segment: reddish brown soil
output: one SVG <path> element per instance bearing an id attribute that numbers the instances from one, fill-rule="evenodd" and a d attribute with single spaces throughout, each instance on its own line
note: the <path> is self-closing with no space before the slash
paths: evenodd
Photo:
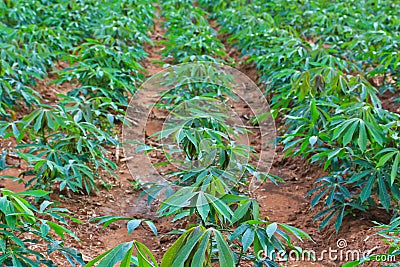
<path id="1" fill-rule="evenodd" d="M 367 213 L 359 214 L 345 217 L 344 221 L 340 229 L 339 234 L 335 232 L 333 225 L 330 225 L 326 228 L 320 231 L 318 228 L 318 224 L 313 221 L 313 217 L 321 210 L 321 206 L 311 210 L 310 199 L 304 197 L 308 191 L 315 187 L 313 182 L 319 177 L 325 176 L 321 167 L 309 164 L 300 159 L 284 158 L 279 146 L 271 172 L 285 179 L 285 184 L 278 186 L 271 184 L 265 185 L 260 191 L 260 205 L 264 213 L 273 221 L 284 223 L 297 227 L 307 232 L 313 238 L 314 242 L 307 241 L 301 246 L 305 249 L 315 251 L 317 256 L 316 258 L 322 257 L 323 250 L 338 250 L 337 254 L 332 251 L 332 255 L 338 255 L 338 260 L 331 260 L 326 254 L 323 260 L 303 262 L 292 262 L 287 266 L 339 266 L 347 261 L 340 259 L 340 251 L 343 251 L 344 256 L 347 251 L 354 250 L 366 251 L 373 249 L 375 253 L 387 251 L 387 246 L 379 237 L 375 235 L 377 231 L 374 227 L 373 221 L 383 222 L 387 223 L 390 217 L 386 212 L 379 210 L 372 210 Z M 342 239 L 346 240 L 347 246 L 342 249 L 338 249 L 337 242 Z M 364 266 L 382 266 L 377 263 L 372 263 Z"/>
<path id="2" fill-rule="evenodd" d="M 382 107 L 392 112 L 400 114 L 400 90 L 397 90 L 399 91 L 393 93 L 388 91 L 381 95 L 380 98 L 382 102 Z M 397 105 L 396 102 L 396 98 L 397 100 Z"/>

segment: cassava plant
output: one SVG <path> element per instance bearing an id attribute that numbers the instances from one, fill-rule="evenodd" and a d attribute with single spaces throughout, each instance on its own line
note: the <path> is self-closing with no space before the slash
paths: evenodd
<path id="1" fill-rule="evenodd" d="M 46 256 L 56 251 L 60 252 L 68 261 L 73 267 L 76 264 L 84 265 L 81 254 L 75 250 L 70 248 L 64 247 L 63 240 L 67 234 L 79 241 L 79 240 L 72 231 L 66 228 L 67 225 L 66 218 L 70 218 L 69 211 L 65 209 L 55 207 L 53 202 L 46 200 L 42 201 L 39 208 L 29 202 L 26 198 L 42 198 L 50 193 L 40 190 L 27 191 L 19 193 L 15 193 L 7 189 L 1 189 L 0 194 L 0 264 L 3 266 L 19 266 L 24 267 L 55 266 L 55 263 Z M 48 245 L 46 254 L 32 249 L 29 244 L 33 244 L 43 242 Z"/>
<path id="2" fill-rule="evenodd" d="M 17 155 L 27 162 L 32 169 L 20 175 L 34 175 L 34 177 L 28 181 L 27 185 L 46 189 L 55 183 L 60 183 L 60 191 L 67 187 L 73 191 L 83 190 L 89 193 L 92 189 L 97 189 L 93 169 L 99 175 L 99 169 L 107 170 L 111 175 L 116 167 L 114 162 L 107 158 L 107 154 L 106 145 L 113 146 L 117 145 L 117 140 L 108 133 L 95 126 L 89 121 L 85 121 L 85 117 L 78 114 L 70 114 L 71 110 L 66 110 L 65 107 L 59 106 L 56 110 L 49 107 L 44 107 L 36 110 L 26 116 L 19 121 L 13 122 L 3 122 L 1 131 L 3 138 L 8 138 L 13 137 L 19 142 L 25 138 L 31 142 L 24 144 L 22 143 L 17 146 Z"/>

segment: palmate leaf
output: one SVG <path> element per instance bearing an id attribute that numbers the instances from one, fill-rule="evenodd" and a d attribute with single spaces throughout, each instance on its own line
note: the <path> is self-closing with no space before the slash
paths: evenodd
<path id="1" fill-rule="evenodd" d="M 215 239 L 216 251 L 218 251 L 218 256 L 220 267 L 229 267 L 234 266 L 234 259 L 233 254 L 229 246 L 221 232 L 212 228 L 206 229 L 203 227 L 199 226 L 191 228 L 181 235 L 178 239 L 165 254 L 162 260 L 161 267 L 174 266 L 196 266 L 200 267 L 209 266 L 212 257 L 211 252 L 211 246 Z"/>
<path id="2" fill-rule="evenodd" d="M 143 244 L 135 240 L 130 242 L 122 243 L 98 256 L 86 264 L 85 267 L 89 267 L 93 266 L 98 262 L 97 266 L 104 267 L 112 267 L 120 263 L 120 267 L 129 267 L 133 263 L 137 261 L 139 267 L 158 267 L 158 264 L 155 258 L 147 247 Z M 137 254 L 137 258 L 133 257 L 132 254 L 135 250 Z"/>
<path id="3" fill-rule="evenodd" d="M 270 238 L 274 235 L 278 227 L 278 224 L 276 223 L 272 223 L 269 225 L 268 226 L 266 230 L 267 236 Z"/>
<path id="4" fill-rule="evenodd" d="M 50 221 L 46 221 L 42 220 L 43 223 L 48 225 L 55 233 L 63 239 L 65 238 L 65 233 L 73 237 L 77 240 L 79 240 L 75 234 L 70 230 L 56 223 Z"/>
<path id="5" fill-rule="evenodd" d="M 5 221 L 3 221 L 4 219 L 2 218 L 2 221 L 0 221 L 1 224 L 6 224 L 12 230 L 14 230 L 17 222 L 17 217 L 18 216 L 14 215 L 15 211 L 13 206 L 6 196 L 4 196 L 0 198 L 0 211 L 5 217 Z"/>
<path id="6" fill-rule="evenodd" d="M 128 234 L 130 234 L 141 224 L 141 220 L 135 219 L 133 220 L 128 221 L 127 226 Z"/>
<path id="7" fill-rule="evenodd" d="M 178 214 L 178 218 L 192 214 L 193 210 L 191 209 L 189 213 L 185 212 L 185 210 L 195 207 L 195 211 L 199 214 L 204 223 L 210 221 L 211 217 L 208 215 L 215 216 L 217 215 L 221 220 L 225 220 L 231 222 L 233 216 L 233 212 L 229 207 L 222 199 L 215 197 L 213 192 L 211 189 L 211 193 L 205 193 L 201 191 L 197 192 L 195 187 L 184 187 L 175 193 L 162 203 L 158 211 L 162 216 L 167 216 L 171 215 Z M 221 190 L 223 194 L 225 191 L 222 187 Z M 217 179 L 216 182 L 220 182 Z M 203 191 L 207 191 L 207 188 Z"/>
<path id="8" fill-rule="evenodd" d="M 394 156 L 397 154 L 400 154 L 400 151 L 392 151 L 390 152 L 389 152 L 380 157 L 378 164 L 377 162 L 377 167 L 381 167 L 382 166 L 389 160 Z M 378 155 L 377 156 L 381 154 L 382 154 L 382 150 Z"/>
<path id="9" fill-rule="evenodd" d="M 98 256 L 85 265 L 85 267 L 89 267 L 94 266 L 95 263 L 99 262 L 98 266 L 107 267 L 111 267 L 113 266 L 124 259 L 125 259 L 125 255 L 130 252 L 131 252 L 131 248 L 133 247 L 133 241 L 125 243 L 123 243 L 118 245 L 114 248 Z"/>
<path id="10" fill-rule="evenodd" d="M 350 177 L 350 179 L 346 181 L 347 184 L 351 184 L 357 182 L 362 179 L 368 175 L 374 176 L 373 175 L 373 171 L 372 171 L 369 169 L 358 173 L 356 173 Z"/>
<path id="11" fill-rule="evenodd" d="M 361 122 L 360 120 L 358 141 L 358 145 L 363 152 L 366 150 L 368 140 L 367 139 L 367 134 L 365 124 L 362 120 Z"/>
<path id="12" fill-rule="evenodd" d="M 344 146 L 348 145 L 351 142 L 355 141 L 362 152 L 366 151 L 367 146 L 369 142 L 377 142 L 381 145 L 383 141 L 379 132 L 380 130 L 373 125 L 362 120 L 357 118 L 346 120 L 341 123 L 337 127 L 334 131 L 332 138 L 334 140 L 339 139 L 337 138 L 342 137 L 342 142 Z M 358 135 L 355 134 L 358 133 Z"/>
<path id="13" fill-rule="evenodd" d="M 155 225 L 152 221 L 143 219 L 137 219 L 128 217 L 116 216 L 102 216 L 100 217 L 96 217 L 89 220 L 90 222 L 97 221 L 97 225 L 99 225 L 103 224 L 103 229 L 113 223 L 119 221 L 128 221 L 127 226 L 128 234 L 131 234 L 140 225 L 144 223 L 147 224 L 147 225 L 154 234 L 156 236 L 159 234 Z"/>
<path id="14" fill-rule="evenodd" d="M 188 259 L 193 253 L 194 248 L 199 241 L 206 236 L 204 232 L 197 232 L 192 235 L 185 243 L 177 254 L 172 264 L 172 266 L 182 267 L 187 265 L 189 264 L 185 263 L 186 261 L 191 262 L 191 259 Z"/>
<path id="15" fill-rule="evenodd" d="M 188 206 L 190 204 L 190 200 L 195 197 L 198 193 L 197 192 L 193 192 L 194 189 L 189 187 L 184 187 L 172 195 L 161 204 L 158 210 L 159 213 L 162 214 L 170 215 L 175 213 L 181 209 Z"/>
<path id="16" fill-rule="evenodd" d="M 132 245 L 125 255 L 120 264 L 120 267 L 130 267 L 131 265 L 132 256 L 133 250 L 136 248 L 134 247 L 136 246 Z M 137 257 L 136 259 L 137 261 L 135 263 L 139 264 Z"/>
<path id="17" fill-rule="evenodd" d="M 387 210 L 389 209 L 390 205 L 390 195 L 388 194 L 386 186 L 384 177 L 380 174 L 378 176 L 378 192 L 380 201 L 383 207 Z"/>
<path id="18" fill-rule="evenodd" d="M 304 239 L 312 240 L 308 234 L 301 230 L 285 224 L 281 224 L 259 220 L 248 220 L 243 223 L 233 231 L 228 240 L 232 243 L 236 239 L 241 242 L 241 249 L 244 253 L 248 251 L 246 254 L 254 255 L 257 260 L 262 260 L 258 258 L 260 250 L 266 251 L 264 255 L 272 255 L 272 252 L 277 251 L 288 251 L 292 249 L 296 249 L 292 242 L 293 237 L 301 241 Z M 250 252 L 249 247 L 253 246 L 255 252 Z"/>

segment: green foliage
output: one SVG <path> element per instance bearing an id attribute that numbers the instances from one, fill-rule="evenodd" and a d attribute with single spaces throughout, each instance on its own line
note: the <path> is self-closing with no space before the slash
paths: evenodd
<path id="1" fill-rule="evenodd" d="M 143 48 L 144 43 L 152 44 L 147 32 L 153 24 L 154 12 L 153 7 L 149 1 L 124 0 L 115 2 L 99 1 L 86 1 L 62 2 L 29 0 L 23 1 L 3 2 L 0 7 L 0 12 L 4 17 L 0 27 L 5 34 L 0 37 L 2 45 L 0 72 L 0 115 L 2 119 L 0 135 L 5 138 L 15 138 L 18 143 L 25 141 L 17 146 L 17 154 L 32 168 L 20 176 L 34 176 L 26 185 L 46 189 L 57 183 L 62 191 L 66 187 L 72 190 L 89 192 L 97 188 L 96 178 L 102 178 L 104 169 L 108 174 L 114 175 L 115 164 L 110 159 L 108 151 L 111 147 L 118 145 L 113 128 L 118 121 L 122 121 L 128 101 L 144 78 L 144 70 L 138 62 L 147 56 Z M 45 78 L 50 70 L 57 75 L 56 82 L 60 83 L 69 82 L 78 85 L 64 95 L 57 95 L 62 99 L 55 107 L 42 104 L 39 94 L 31 88 L 36 85 L 36 81 Z M 64 69 L 55 71 L 54 63 L 61 60 L 67 61 L 69 66 Z M 30 113 L 18 121 L 16 114 L 17 108 L 28 109 Z"/>
<path id="2" fill-rule="evenodd" d="M 110 45 L 105 45 L 103 41 L 93 40 L 87 40 L 87 42 L 80 44 L 75 50 L 72 55 L 67 55 L 64 59 L 68 61 L 71 66 L 59 72 L 60 77 L 57 81 L 60 83 L 68 81 L 75 81 L 82 85 L 83 88 L 76 88 L 69 94 L 77 96 L 82 93 L 86 97 L 106 97 L 110 98 L 115 102 L 127 105 L 128 97 L 136 91 L 137 84 L 143 80 L 143 75 L 139 72 L 144 71 L 137 61 L 143 59 L 146 55 L 141 46 L 129 47 L 119 46 L 115 44 Z"/>
<path id="3" fill-rule="evenodd" d="M 118 145 L 115 128 L 123 119 L 128 101 L 144 78 L 144 71 L 139 62 L 147 56 L 143 47 L 145 43 L 152 44 L 148 34 L 153 24 L 154 10 L 152 2 L 143 0 L 99 1 L 46 1 L 30 0 L 26 1 L 1 1 L 0 44 L 0 137 L 14 139 L 18 145 L 12 153 L 26 163 L 28 170 L 20 174 L 16 180 L 22 181 L 32 188 L 49 189 L 58 185 L 61 191 L 67 188 L 75 192 L 90 192 L 98 188 L 97 182 L 107 175 L 115 175 L 116 164 L 111 160 L 109 150 Z M 3 190 L 1 223 L 0 266 L 56 266 L 41 254 L 30 249 L 25 243 L 44 241 L 49 244 L 48 253 L 58 250 L 75 266 L 75 262 L 83 264 L 80 254 L 62 246 L 62 242 L 53 238 L 51 231 L 62 237 L 72 232 L 55 223 L 53 219 L 58 219 L 65 225 L 63 210 L 51 207 L 51 202 L 45 200 L 39 210 L 15 194 L 6 194 Z M 49 73 L 56 76 L 49 77 L 59 83 L 69 82 L 73 89 L 57 96 L 62 100 L 51 106 L 43 104 L 40 94 L 33 89 L 39 81 L 45 79 Z M 3 151 L 1 159 L 1 169 L 10 168 L 5 161 L 8 151 Z M 34 240 L 24 239 L 26 233 L 38 237 Z M 154 229 L 151 222 L 145 222 Z M 59 69 L 67 64 L 67 68 Z"/>
<path id="4" fill-rule="evenodd" d="M 235 138 L 246 131 L 238 126 L 230 126 L 227 121 L 228 116 L 215 98 L 219 97 L 227 101 L 235 98 L 228 85 L 222 92 L 212 90 L 205 92 L 201 90 L 186 91 L 186 87 L 173 85 L 173 77 L 179 76 L 189 83 L 200 77 L 208 77 L 211 84 L 213 75 L 218 71 L 206 62 L 201 67 L 190 69 L 175 67 L 164 81 L 166 85 L 174 88 L 174 94 L 169 95 L 172 99 L 175 94 L 179 96 L 185 93 L 185 99 L 175 98 L 168 103 L 174 103 L 170 109 L 171 115 L 176 117 L 167 122 L 163 130 L 152 135 L 158 142 L 171 138 L 177 146 L 172 145 L 160 147 L 143 144 L 137 148 L 137 152 L 160 150 L 169 161 L 185 166 L 180 171 L 169 173 L 168 180 L 171 184 L 149 184 L 142 195 L 148 194 L 150 201 L 163 192 L 168 196 L 160 205 L 158 211 L 160 217 L 174 216 L 174 221 L 190 216 L 196 219 L 196 224 L 182 231 L 181 235 L 163 256 L 160 266 L 210 266 L 218 261 L 221 266 L 240 266 L 242 259 L 248 259 L 258 265 L 265 263 L 269 266 L 276 266 L 272 258 L 261 258 L 248 248 L 251 246 L 257 248 L 257 252 L 287 251 L 292 250 L 301 251 L 292 243 L 290 235 L 301 241 L 303 238 L 312 239 L 306 234 L 296 228 L 281 224 L 279 229 L 272 230 L 274 223 L 262 220 L 260 216 L 259 206 L 256 200 L 250 197 L 246 189 L 250 186 L 251 179 L 270 180 L 277 183 L 278 178 L 268 174 L 258 172 L 249 160 L 256 154 L 252 148 L 235 142 Z M 100 256 L 111 255 L 112 260 L 104 260 L 104 266 L 111 266 L 132 254 L 132 243 L 124 243 Z M 106 226 L 118 220 L 128 220 L 128 233 L 140 226 L 141 220 L 110 216 L 93 219 Z M 250 231 L 258 232 L 271 239 L 259 241 L 238 239 L 237 232 L 244 227 L 249 227 Z M 149 260 L 144 266 L 158 266 L 147 253 Z M 216 76 L 223 81 L 230 81 L 223 72 Z M 203 88 L 204 82 L 197 89 Z M 101 260 L 97 258 L 92 263 Z"/>
<path id="5" fill-rule="evenodd" d="M 175 266 L 196 266 L 201 267 L 206 266 L 210 266 L 212 262 L 217 262 L 213 259 L 215 256 L 213 251 L 218 251 L 218 262 L 221 267 L 225 267 L 234 266 L 234 256 L 225 238 L 221 232 L 212 228 L 207 229 L 201 226 L 196 226 L 185 231 L 163 256 L 160 267 Z"/>
<path id="6" fill-rule="evenodd" d="M 158 267 L 157 261 L 149 249 L 143 244 L 135 240 L 126 243 L 122 243 L 98 256 L 84 266 L 89 267 L 93 266 L 98 262 L 98 266 L 103 266 L 105 267 L 114 266 L 119 263 L 121 267 L 128 267 L 132 266 L 145 267 Z M 137 256 L 131 255 L 136 252 Z"/>
<path id="7" fill-rule="evenodd" d="M 156 103 L 156 107 L 162 108 L 170 111 L 174 108 L 179 107 L 186 101 L 189 103 L 194 100 L 201 101 L 207 101 L 207 99 L 216 99 L 223 101 L 228 98 L 236 100 L 237 96 L 232 91 L 233 78 L 231 75 L 227 75 L 224 71 L 214 67 L 212 62 L 203 62 L 200 64 L 195 64 L 183 67 L 180 65 L 171 68 L 161 85 L 163 85 L 171 89 L 163 93 L 160 100 Z"/>
<path id="8" fill-rule="evenodd" d="M 126 104 L 128 97 L 136 91 L 137 84 L 143 80 L 142 69 L 138 62 L 146 56 L 142 46 L 144 42 L 151 43 L 147 33 L 153 22 L 153 7 L 149 1 L 141 1 L 123 0 L 114 2 L 102 1 L 86 1 L 62 2 L 29 0 L 30 1 L 14 1 L 8 4 L 2 3 L 0 7 L 0 13 L 4 19 L 0 25 L 0 29 L 4 34 L 0 38 L 1 43 L 0 86 L 1 116 L 6 117 L 8 112 L 21 103 L 28 107 L 37 106 L 40 102 L 38 94 L 30 88 L 36 84 L 35 79 L 42 79 L 46 76 L 49 69 L 54 70 L 54 62 L 62 60 L 67 61 L 72 65 L 68 68 L 58 72 L 61 76 L 57 79 L 61 82 L 73 80 L 77 81 L 89 91 L 85 96 L 105 96 L 111 98 L 118 103 Z M 73 90 L 75 96 L 81 90 L 78 88 Z"/>
<path id="9" fill-rule="evenodd" d="M 67 187 L 75 192 L 82 188 L 88 193 L 92 190 L 97 188 L 95 181 L 96 176 L 101 177 L 100 173 L 100 169 L 106 170 L 112 174 L 117 165 L 107 158 L 107 154 L 106 145 L 117 145 L 118 142 L 108 133 L 98 128 L 90 122 L 85 121 L 86 118 L 79 113 L 75 114 L 69 114 L 72 111 L 60 106 L 56 109 L 40 108 L 27 115 L 19 121 L 2 123 L 2 132 L 4 138 L 13 137 L 19 142 L 24 138 L 28 138 L 30 142 L 26 144 L 19 144 L 17 147 L 17 152 L 20 157 L 28 163 L 33 169 L 22 174 L 23 175 L 35 175 L 26 185 L 38 188 L 47 189 L 55 183 L 60 183 L 60 191 Z"/>
<path id="10" fill-rule="evenodd" d="M 163 17 L 165 17 L 166 21 L 164 25 L 167 29 L 166 36 L 168 40 L 162 43 L 166 46 L 165 47 L 162 52 L 163 56 L 167 59 L 171 58 L 174 63 L 179 63 L 199 61 L 221 62 L 226 54 L 224 46 L 221 41 L 217 38 L 217 32 L 209 25 L 207 20 L 205 17 L 206 13 L 201 9 L 195 6 L 193 1 L 173 1 L 163 1 L 162 3 Z"/>
<path id="11" fill-rule="evenodd" d="M 58 240 L 57 237 L 64 239 L 65 235 L 69 235 L 78 240 L 74 233 L 65 227 L 67 224 L 65 217 L 69 217 L 68 210 L 54 207 L 54 203 L 46 200 L 42 202 L 38 208 L 25 199 L 29 197 L 40 198 L 45 196 L 50 193 L 40 190 L 27 191 L 19 193 L 15 193 L 6 189 L 2 189 L 0 197 L 0 252 L 1 250 L 0 263 L 3 266 L 54 266 L 54 263 L 39 252 L 30 249 L 29 243 L 37 243 L 42 241 L 48 244 L 47 255 L 58 250 L 67 260 L 73 267 L 77 263 L 83 265 L 82 255 L 75 250 L 63 246 L 62 240 Z M 54 222 L 56 219 L 59 223 Z"/>
<path id="12" fill-rule="evenodd" d="M 382 109 L 379 93 L 398 91 L 400 68 L 398 3 L 394 1 L 347 1 L 341 2 L 319 1 L 241 1 L 201 0 L 195 3 L 190 0 L 169 0 L 160 3 L 166 34 L 162 55 L 172 63 L 200 61 L 222 62 L 230 60 L 218 35 L 238 50 L 247 62 L 256 67 L 265 90 L 271 99 L 273 115 L 283 114 L 286 132 L 279 138 L 287 156 L 300 156 L 322 165 L 327 175 L 316 180 L 316 187 L 306 195 L 312 197 L 312 207 L 323 206 L 314 219 L 321 220 L 321 229 L 333 222 L 337 232 L 345 216 L 355 210 L 366 211 L 369 207 L 376 206 L 397 213 L 400 196 L 400 138 L 400 116 Z M 122 120 L 128 101 L 143 80 L 145 71 L 140 62 L 147 57 L 144 44 L 152 45 L 149 35 L 155 14 L 152 2 L 143 0 L 97 1 L 48 1 L 0 1 L 0 44 L 0 134 L 4 139 L 13 138 L 19 143 L 15 152 L 30 168 L 20 176 L 32 177 L 27 185 L 47 189 L 56 184 L 76 192 L 97 190 L 97 180 L 105 173 L 113 174 L 116 167 L 107 151 L 117 145 L 115 126 Z M 242 259 L 250 260 L 257 266 L 277 266 L 272 257 L 263 260 L 259 256 L 260 250 L 269 255 L 277 250 L 292 250 L 302 254 L 289 237 L 310 238 L 300 230 L 260 219 L 258 203 L 244 190 L 253 179 L 278 181 L 277 177 L 259 172 L 249 163 L 243 163 L 241 159 L 256 156 L 252 148 L 235 143 L 231 137 L 246 130 L 228 126 L 221 111 L 187 108 L 185 103 L 194 99 L 211 102 L 211 98 L 227 102 L 236 98 L 229 86 L 230 79 L 207 67 L 174 73 L 164 81 L 167 86 L 178 77 L 183 81 L 163 96 L 158 107 L 173 112 L 179 106 L 185 107 L 191 116 L 182 117 L 184 123 L 155 134 L 160 141 L 170 137 L 180 146 L 172 148 L 143 146 L 142 150 L 162 150 L 169 161 L 179 154 L 177 162 L 191 168 L 169 174 L 170 186 L 158 185 L 146 189 L 151 199 L 164 190 L 167 197 L 158 210 L 160 216 L 175 216 L 174 221 L 191 215 L 198 225 L 186 229 L 164 256 L 160 266 L 209 266 L 218 261 L 221 266 L 240 265 Z M 36 214 L 58 218 L 58 210 L 47 201 L 38 209 L 16 194 L 3 190 L 1 218 L 0 264 L 18 266 L 52 265 L 42 255 L 30 250 L 15 232 L 31 232 L 40 238 L 50 242 L 49 229 L 61 236 L 73 233 L 51 221 L 35 218 Z M 159 266 L 147 246 L 132 240 L 106 252 L 86 265 L 111 266 L 119 262 L 124 266 Z M 32 89 L 51 72 L 56 75 L 56 83 L 69 83 L 74 87 L 53 106 L 44 105 L 38 92 Z M 127 220 L 129 234 L 143 223 L 156 233 L 153 222 L 131 218 L 107 216 L 96 219 L 105 226 L 119 220 Z M 398 255 L 398 220 L 395 219 L 379 233 L 391 244 L 390 255 Z M 62 246 L 57 240 L 48 252 L 57 248 L 71 261 L 81 262 L 79 254 Z M 0 170 L 8 168 L 6 160 L 7 150 L 0 157 Z M 54 63 L 62 61 L 69 65 L 63 69 L 55 68 Z M 209 82 L 193 83 L 193 78 L 207 77 Z M 208 18 L 214 19 L 219 25 L 211 28 Z M 376 260 L 376 255 L 353 264 Z M 28 115 L 19 118 L 19 110 L 28 111 Z M 213 83 L 214 78 L 223 79 L 222 85 Z M 176 191 L 175 186 L 185 186 Z"/>
<path id="13" fill-rule="evenodd" d="M 273 223 L 258 219 L 249 220 L 240 225 L 229 237 L 230 241 L 239 240 L 242 246 L 237 246 L 237 249 L 240 250 L 239 257 L 253 261 L 256 266 L 277 266 L 274 262 L 278 252 L 285 252 L 289 250 L 298 254 L 298 255 L 302 255 L 303 252 L 301 248 L 292 244 L 291 236 L 300 240 L 304 239 L 312 239 L 309 235 L 302 231 L 294 227 L 284 224 Z M 253 246 L 254 252 L 249 253 L 250 246 Z M 279 255 L 284 257 L 289 255 Z"/>
<path id="14" fill-rule="evenodd" d="M 273 241 L 260 244 L 256 242 L 252 245 L 265 252 L 273 250 L 289 250 L 294 249 L 288 234 L 294 234 L 300 238 L 309 236 L 299 230 L 282 225 L 282 231 L 272 232 L 267 226 L 272 223 L 261 220 L 258 203 L 248 195 L 244 189 L 249 187 L 252 179 L 264 180 L 269 179 L 276 183 L 276 177 L 256 171 L 250 160 L 256 153 L 251 147 L 234 142 L 236 137 L 247 131 L 239 126 L 230 126 L 227 121 L 229 116 L 219 102 L 214 98 L 222 98 L 226 101 L 236 99 L 228 86 L 221 93 L 211 90 L 204 97 L 204 90 L 187 90 L 182 86 L 170 84 L 167 78 L 165 84 L 173 88 L 174 94 L 179 96 L 182 92 L 188 100 L 183 101 L 176 97 L 172 102 L 171 115 L 178 117 L 166 122 L 163 130 L 152 135 L 158 140 L 172 139 L 177 146 L 154 147 L 147 145 L 139 146 L 138 151 L 151 151 L 158 150 L 164 154 L 168 160 L 185 167 L 179 171 L 170 173 L 168 177 L 170 185 L 152 185 L 144 192 L 149 194 L 151 200 L 164 191 L 167 197 L 161 204 L 158 210 L 159 216 L 174 216 L 174 221 L 190 216 L 197 219 L 197 225 L 184 231 L 164 256 L 160 266 L 209 266 L 217 261 L 224 266 L 239 266 L 244 258 L 252 261 L 256 264 L 266 263 L 275 266 L 272 259 L 261 259 L 247 248 L 253 243 L 240 239 L 241 246 L 235 245 L 237 236 L 228 240 L 221 232 L 226 232 L 236 236 L 236 230 L 241 229 L 246 225 L 258 224 L 260 231 L 267 229 Z M 184 67 L 173 69 L 169 76 L 183 78 L 185 82 L 195 82 L 204 76 L 212 82 L 216 70 L 206 63 L 197 65 L 203 66 L 206 73 L 198 72 L 196 67 L 185 73 L 181 71 Z M 217 77 L 229 86 L 229 78 L 226 73 L 220 73 Z M 175 192 L 176 185 L 181 188 Z M 201 82 L 199 88 L 205 84 Z M 284 242 L 279 238 L 284 237 Z"/>
<path id="15" fill-rule="evenodd" d="M 301 5 L 291 1 L 282 1 L 275 2 L 257 1 L 250 4 L 240 1 L 225 3 L 221 1 L 200 1 L 205 7 L 213 12 L 213 16 L 222 28 L 222 32 L 230 35 L 229 42 L 238 48 L 259 71 L 261 81 L 266 87 L 266 93 L 271 96 L 273 115 L 284 114 L 286 132 L 279 138 L 284 145 L 287 156 L 301 156 L 323 165 L 328 175 L 317 180 L 318 186 L 309 192 L 309 196 L 313 195 L 312 206 L 323 203 L 324 208 L 315 218 L 322 219 L 321 228 L 327 225 L 334 218 L 337 232 L 344 216 L 356 208 L 363 211 L 372 206 L 380 206 L 388 210 L 397 211 L 400 188 L 398 162 L 397 158 L 399 145 L 398 130 L 400 120 L 398 115 L 382 109 L 378 94 L 387 90 L 393 90 L 398 84 L 398 47 L 399 29 L 392 8 L 398 7 L 398 3 L 390 2 L 384 3 L 376 2 L 365 5 L 355 1 L 343 3 L 335 3 L 323 1 L 306 1 Z M 379 203 L 375 201 L 375 195 L 379 197 Z M 375 79 L 381 80 L 378 84 Z"/>
<path id="16" fill-rule="evenodd" d="M 103 228 L 107 227 L 108 226 L 112 223 L 123 220 L 128 220 L 127 226 L 128 234 L 130 234 L 138 227 L 142 224 L 145 223 L 157 237 L 158 233 L 158 232 L 153 222 L 149 220 L 143 220 L 132 218 L 117 216 L 104 216 L 102 217 L 97 217 L 90 220 L 93 221 L 98 221 L 97 225 L 103 224 Z"/>
<path id="17" fill-rule="evenodd" d="M 150 250 L 143 244 L 135 240 L 130 242 L 122 243 L 98 256 L 85 265 L 85 267 L 90 267 L 97 263 L 97 266 L 114 266 L 120 262 L 120 266 L 124 266 L 131 267 L 129 266 L 147 267 L 158 266 L 157 260 L 154 257 Z M 97 225 L 103 224 L 103 228 L 104 228 L 115 222 L 123 220 L 123 221 L 128 220 L 127 226 L 128 234 L 130 234 L 142 224 L 146 224 L 157 237 L 158 233 L 156 227 L 152 221 L 148 220 L 143 220 L 132 218 L 117 216 L 105 216 L 93 218 L 91 221 L 98 221 Z M 131 255 L 136 251 L 136 256 Z"/>

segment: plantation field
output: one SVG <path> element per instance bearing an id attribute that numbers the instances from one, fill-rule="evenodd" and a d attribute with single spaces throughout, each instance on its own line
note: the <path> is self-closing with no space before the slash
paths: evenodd
<path id="1" fill-rule="evenodd" d="M 400 103 L 400 3 L 396 1 L 337 1 L 277 0 L 273 1 L 171 0 L 160 1 L 134 0 L 105 1 L 99 0 L 5 0 L 0 2 L 0 147 L 0 266 L 162 266 L 220 266 L 399 266 L 400 262 Z"/>

